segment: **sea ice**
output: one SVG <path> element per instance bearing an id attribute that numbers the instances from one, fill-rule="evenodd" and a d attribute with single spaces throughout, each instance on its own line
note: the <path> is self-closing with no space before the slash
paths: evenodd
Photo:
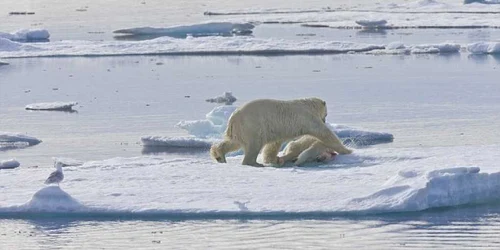
<path id="1" fill-rule="evenodd" d="M 12 169 L 16 168 L 20 166 L 20 163 L 17 161 L 13 159 L 8 160 L 0 161 L 0 169 Z"/>
<path id="2" fill-rule="evenodd" d="M 206 23 L 190 25 L 186 25 L 163 28 L 143 27 L 117 30 L 112 33 L 127 35 L 140 36 L 166 36 L 184 38 L 188 36 L 192 36 L 196 37 L 201 36 L 225 36 L 235 34 L 237 35 L 250 34 L 255 26 L 249 23 L 241 23 L 219 22 L 209 22 L 211 23 Z"/>
<path id="3" fill-rule="evenodd" d="M 9 65 L 9 63 L 4 61 L 0 61 L 0 66 L 5 65 Z"/>
<path id="4" fill-rule="evenodd" d="M 232 94 L 232 92 L 224 92 L 222 96 L 218 96 L 213 98 L 206 99 L 207 102 L 216 103 L 223 103 L 227 105 L 230 105 L 234 103 L 237 99 Z"/>
<path id="5" fill-rule="evenodd" d="M 26 110 L 42 110 L 61 111 L 73 111 L 72 107 L 78 104 L 77 102 L 48 102 L 46 103 L 38 103 L 30 104 L 25 107 Z"/>
<path id="6" fill-rule="evenodd" d="M 16 133 L 6 132 L 0 131 L 0 149 L 2 148 L 2 144 L 4 146 L 10 146 L 8 145 L 17 146 L 15 145 L 24 146 L 31 146 L 39 144 L 42 141 L 34 137 L 28 136 L 20 133 Z"/>
<path id="7" fill-rule="evenodd" d="M 366 28 L 373 28 L 382 27 L 386 26 L 387 22 L 386 20 L 382 19 L 380 20 L 356 20 L 355 22 L 360 25 Z"/>
<path id="8" fill-rule="evenodd" d="M 49 39 L 50 35 L 48 31 L 44 29 L 25 29 L 10 33 L 0 32 L 0 38 L 2 38 L 14 41 L 45 41 Z"/>
<path id="9" fill-rule="evenodd" d="M 13 207 L 11 208 L 16 211 L 37 212 L 62 212 L 81 211 L 86 208 L 80 202 L 64 191 L 58 186 L 48 186 L 37 191 L 28 202 L 22 205 Z"/>
<path id="10" fill-rule="evenodd" d="M 473 54 L 496 54 L 500 53 L 500 42 L 479 42 L 477 43 L 473 43 L 468 45 L 467 48 L 468 51 Z"/>

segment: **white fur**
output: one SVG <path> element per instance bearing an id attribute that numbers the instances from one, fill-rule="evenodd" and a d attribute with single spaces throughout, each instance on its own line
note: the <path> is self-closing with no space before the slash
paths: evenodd
<path id="1" fill-rule="evenodd" d="M 265 99 L 261 99 L 252 101 L 242 106 L 233 113 L 229 119 L 224 141 L 219 144 L 211 146 L 211 156 L 219 162 L 226 162 L 225 154 L 243 147 L 245 154 L 242 165 L 263 166 L 255 161 L 260 151 L 263 150 L 263 155 L 264 163 L 279 163 L 278 153 L 282 143 L 297 137 L 304 135 L 310 135 L 316 138 L 332 149 L 341 154 L 350 154 L 352 151 L 344 146 L 335 134 L 332 133 L 325 124 L 325 118 L 327 114 L 326 103 L 322 100 L 318 98 L 307 98 L 287 101 Z"/>
<path id="2" fill-rule="evenodd" d="M 297 139 L 288 143 L 284 150 L 283 149 L 284 153 L 282 157 L 280 157 L 280 162 L 286 163 L 284 162 L 294 161 L 294 165 L 300 166 L 304 163 L 308 162 L 317 161 L 327 161 L 333 158 L 336 154 L 334 150 L 326 146 L 325 144 L 314 137 L 309 135 L 304 135 Z"/>

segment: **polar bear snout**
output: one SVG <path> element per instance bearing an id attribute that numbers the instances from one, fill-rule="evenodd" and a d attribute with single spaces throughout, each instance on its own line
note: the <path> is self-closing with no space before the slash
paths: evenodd
<path id="1" fill-rule="evenodd" d="M 219 163 L 227 163 L 225 159 L 222 157 L 216 157 L 215 160 Z"/>

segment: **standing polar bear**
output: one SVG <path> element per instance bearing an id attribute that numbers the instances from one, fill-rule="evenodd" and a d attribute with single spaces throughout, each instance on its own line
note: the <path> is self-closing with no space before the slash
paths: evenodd
<path id="1" fill-rule="evenodd" d="M 327 115 L 326 102 L 318 98 L 305 98 L 295 100 L 283 101 L 279 100 L 265 99 L 254 100 L 240 107 L 230 116 L 224 137 L 224 141 L 211 147 L 210 152 L 211 156 L 219 163 L 225 163 L 226 159 L 225 155 L 230 152 L 243 148 L 245 154 L 242 165 L 260 166 L 264 165 L 257 163 L 257 156 L 262 149 L 264 163 L 281 164 L 280 160 L 277 155 L 281 147 L 282 143 L 303 135 L 310 135 L 318 139 L 328 147 L 340 154 L 349 154 L 353 151 L 344 146 L 337 136 L 325 125 L 325 119 Z"/>

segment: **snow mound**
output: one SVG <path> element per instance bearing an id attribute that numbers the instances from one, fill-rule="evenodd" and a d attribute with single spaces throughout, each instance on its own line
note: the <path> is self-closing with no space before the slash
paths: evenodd
<path id="1" fill-rule="evenodd" d="M 223 37 L 189 37 L 185 39 L 179 39 L 167 37 L 160 37 L 155 39 L 139 41 L 59 41 L 46 43 L 24 44 L 11 42 L 5 45 L 0 42 L 0 58 L 39 57 L 80 56 L 107 56 L 130 55 L 243 55 L 284 55 L 307 54 L 331 54 L 364 52 L 379 49 L 384 49 L 384 45 L 379 45 L 347 42 L 316 40 L 302 41 L 271 38 L 264 39 L 245 36 Z"/>
<path id="2" fill-rule="evenodd" d="M 82 204 L 60 188 L 59 186 L 48 186 L 37 191 L 33 196 L 30 201 L 18 207 L 18 210 L 24 211 L 37 212 L 62 212 L 79 211 L 85 208 Z"/>
<path id="3" fill-rule="evenodd" d="M 200 138 L 215 138 L 220 139 L 225 130 L 230 116 L 237 108 L 236 106 L 221 106 L 215 108 L 207 114 L 205 120 L 184 121 L 180 121 L 176 126 L 185 130 L 191 135 Z M 336 124 L 328 124 L 331 130 L 348 143 L 354 145 L 370 145 L 382 143 L 392 142 L 394 138 L 392 134 L 387 133 L 366 131 Z"/>
<path id="4" fill-rule="evenodd" d="M 34 137 L 29 136 L 19 133 L 4 132 L 0 131 L 0 151 L 10 149 L 22 148 L 39 144 L 42 141 Z"/>
<path id="5" fill-rule="evenodd" d="M 142 27 L 126 29 L 122 29 L 114 31 L 113 33 L 120 34 L 138 36 L 160 36 L 183 37 L 192 36 L 196 37 L 201 36 L 225 36 L 235 34 L 251 34 L 252 30 L 255 26 L 249 23 L 241 23 L 219 22 L 212 22 L 208 23 L 189 25 L 177 26 L 164 28 Z"/>
<path id="6" fill-rule="evenodd" d="M 13 159 L 9 160 L 0 161 L 0 169 L 12 169 L 16 168 L 20 166 L 20 163 L 17 161 Z"/>
<path id="7" fill-rule="evenodd" d="M 399 173 L 397 178 L 399 178 L 398 184 L 378 191 L 365 197 L 353 199 L 350 205 L 358 207 L 360 210 L 375 211 L 419 211 L 432 208 L 463 205 L 480 203 L 500 199 L 500 173 L 479 173 L 480 169 L 477 167 L 456 167 L 454 168 L 433 170 L 419 176 L 416 172 L 404 173 Z"/>
<path id="8" fill-rule="evenodd" d="M 496 54 L 500 53 L 500 42 L 477 42 L 479 43 L 468 44 L 467 49 L 470 53 L 475 54 Z"/>
<path id="9" fill-rule="evenodd" d="M 24 29 L 12 33 L 8 33 L 0 32 L 0 38 L 2 38 L 14 41 L 45 41 L 49 39 L 50 35 L 48 31 L 44 29 Z"/>
<path id="10" fill-rule="evenodd" d="M 387 22 L 386 20 L 382 19 L 378 20 L 357 20 L 354 22 L 366 28 L 373 28 L 382 27 L 386 26 Z"/>
<path id="11" fill-rule="evenodd" d="M 161 147 L 184 148 L 201 148 L 206 149 L 210 148 L 214 140 L 210 140 L 192 137 L 175 137 L 153 136 L 142 136 L 141 139 L 143 146 L 152 147 Z"/>
<path id="12" fill-rule="evenodd" d="M 26 110 L 42 110 L 61 111 L 73 111 L 72 107 L 78 104 L 77 102 L 48 102 L 46 103 L 38 103 L 30 104 L 25 107 Z"/>
<path id="13" fill-rule="evenodd" d="M 224 92 L 222 96 L 206 99 L 207 102 L 216 103 L 223 103 L 227 105 L 230 105 L 234 103 L 237 99 L 232 94 L 232 92 Z"/>

